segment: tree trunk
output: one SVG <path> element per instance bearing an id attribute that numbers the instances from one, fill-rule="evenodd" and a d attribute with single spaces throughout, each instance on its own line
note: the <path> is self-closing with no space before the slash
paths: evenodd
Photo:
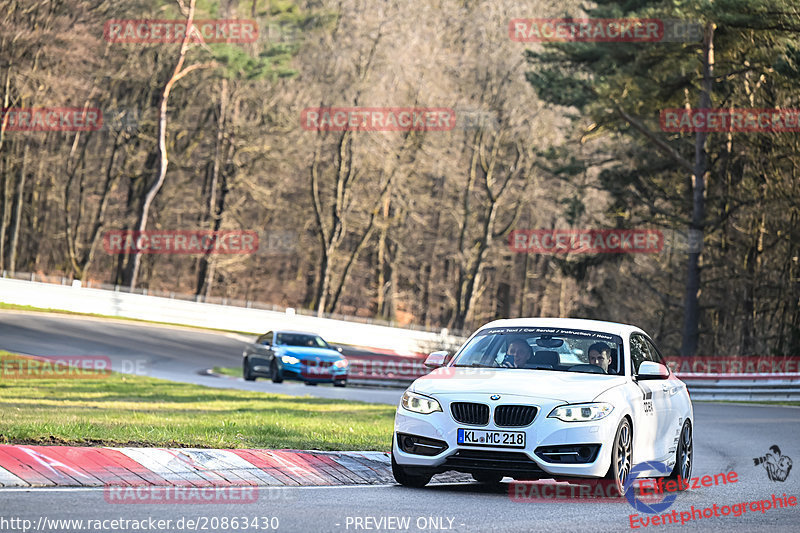
<path id="1" fill-rule="evenodd" d="M 700 314 L 699 297 L 701 282 L 701 249 L 689 249 L 684 307 L 684 318 L 681 351 L 681 356 L 695 356 L 698 347 Z M 695 161 L 692 179 L 692 213 L 689 229 L 704 237 L 705 213 L 705 183 L 707 170 L 706 132 L 697 132 L 695 146 Z M 702 63 L 703 71 L 703 79 L 698 108 L 707 109 L 711 107 L 711 98 L 714 57 L 713 38 L 715 25 L 708 22 L 705 32 Z"/>
<path id="2" fill-rule="evenodd" d="M 188 30 L 182 41 L 178 60 L 171 76 L 165 85 L 161 95 L 159 110 L 158 143 L 159 163 L 158 174 L 156 179 L 147 192 L 141 207 L 135 231 L 142 232 L 146 230 L 149 213 L 153 201 L 163 185 L 165 179 L 168 163 L 166 144 L 167 110 L 170 92 L 176 82 L 191 71 L 205 66 L 196 64 L 183 70 L 183 66 L 188 48 L 191 34 Z M 134 290 L 137 286 L 141 261 L 141 254 L 134 253 L 130 284 L 130 291 Z M 188 9 L 186 28 L 190 28 L 194 16 L 196 0 L 191 0 Z"/>
<path id="3" fill-rule="evenodd" d="M 209 220 L 213 220 L 213 227 L 214 231 L 219 230 L 223 205 L 217 205 L 217 192 L 219 185 L 220 171 L 227 114 L 228 98 L 228 80 L 222 79 L 220 85 L 220 98 L 218 110 L 217 130 L 208 199 L 203 225 L 207 224 Z M 210 250 L 200 257 L 197 276 L 196 295 L 205 293 L 206 298 L 210 295 L 211 276 L 213 276 L 213 269 L 209 274 Z"/>
<path id="4" fill-rule="evenodd" d="M 15 196 L 15 200 L 13 224 L 11 229 L 9 259 L 9 269 L 12 274 L 15 274 L 18 249 L 19 237 L 23 204 L 23 196 L 26 177 L 27 165 L 29 149 L 27 142 L 24 146 L 18 182 Z"/>

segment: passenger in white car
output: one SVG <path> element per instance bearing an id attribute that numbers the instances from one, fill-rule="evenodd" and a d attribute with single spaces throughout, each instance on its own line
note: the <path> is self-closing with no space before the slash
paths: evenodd
<path id="1" fill-rule="evenodd" d="M 593 365 L 598 366 L 604 370 L 604 372 L 609 373 L 609 369 L 611 362 L 611 350 L 604 342 L 598 342 L 591 345 L 588 352 L 589 363 Z"/>

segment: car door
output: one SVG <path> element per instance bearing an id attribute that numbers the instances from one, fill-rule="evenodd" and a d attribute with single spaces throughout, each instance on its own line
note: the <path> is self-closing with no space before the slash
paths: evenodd
<path id="1" fill-rule="evenodd" d="M 655 380 L 651 383 L 659 391 L 658 400 L 664 404 L 665 416 L 659 418 L 659 435 L 663 438 L 662 449 L 667 459 L 672 458 L 674 454 L 681 425 L 678 419 L 682 410 L 679 404 L 679 393 L 681 389 L 680 383 L 670 371 L 670 379 Z M 651 360 L 668 368 L 664 359 L 652 340 L 644 337 L 650 352 Z"/>
<path id="2" fill-rule="evenodd" d="M 634 333 L 630 337 L 629 362 L 633 382 L 641 392 L 641 396 L 633 402 L 632 408 L 635 417 L 634 424 L 634 463 L 659 460 L 663 456 L 662 449 L 663 444 L 660 440 L 658 418 L 656 408 L 656 392 L 660 390 L 660 383 L 655 380 L 637 380 L 638 367 L 642 362 L 651 360 L 650 352 L 643 335 Z M 657 404 L 662 408 L 662 404 Z"/>
<path id="3" fill-rule="evenodd" d="M 643 393 L 643 417 L 649 421 L 654 430 L 650 445 L 652 452 L 650 459 L 662 461 L 669 456 L 669 447 L 671 442 L 672 412 L 670 395 L 667 388 L 668 380 L 636 380 Z M 641 334 L 635 333 L 631 335 L 631 350 L 632 358 L 636 354 L 637 363 L 632 367 L 633 372 L 638 373 L 638 367 L 644 360 L 663 364 L 657 351 L 647 337 Z"/>
<path id="4" fill-rule="evenodd" d="M 251 354 L 256 356 L 260 359 L 268 361 L 271 361 L 272 355 L 272 348 L 273 332 L 268 332 L 257 339 L 255 343 L 251 344 L 249 347 Z"/>

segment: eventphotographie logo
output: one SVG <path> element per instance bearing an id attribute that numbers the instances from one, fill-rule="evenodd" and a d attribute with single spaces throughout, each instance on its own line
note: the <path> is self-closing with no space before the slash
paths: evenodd
<path id="1" fill-rule="evenodd" d="M 755 466 L 763 465 L 767 473 L 768 478 L 772 481 L 784 482 L 787 478 L 792 468 L 792 460 L 787 456 L 781 454 L 780 448 L 776 445 L 772 445 L 764 456 L 753 458 Z"/>

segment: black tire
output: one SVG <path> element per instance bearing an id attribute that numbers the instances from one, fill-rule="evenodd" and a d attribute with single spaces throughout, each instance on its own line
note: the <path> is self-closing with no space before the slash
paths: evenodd
<path id="1" fill-rule="evenodd" d="M 346 380 L 338 380 L 334 381 L 334 386 L 337 387 L 346 387 Z"/>
<path id="2" fill-rule="evenodd" d="M 273 359 L 270 365 L 270 378 L 273 383 L 283 383 L 283 378 L 275 360 Z"/>
<path id="3" fill-rule="evenodd" d="M 680 476 L 683 480 L 687 480 L 691 478 L 693 462 L 693 442 L 692 429 L 690 421 L 686 419 L 681 431 L 676 452 L 676 462 L 671 474 L 666 478 L 676 480 Z M 678 482 L 679 492 L 686 489 Z"/>
<path id="4" fill-rule="evenodd" d="M 430 482 L 432 474 L 421 474 L 419 473 L 409 474 L 405 468 L 396 463 L 394 456 L 392 452 L 391 461 L 392 471 L 394 478 L 399 484 L 407 487 L 422 488 Z"/>
<path id="5" fill-rule="evenodd" d="M 470 473 L 474 480 L 482 484 L 491 485 L 499 485 L 504 476 L 500 474 L 498 474 L 487 472 L 480 473 Z"/>
<path id="6" fill-rule="evenodd" d="M 255 381 L 257 377 L 253 375 L 250 368 L 249 360 L 246 356 L 243 360 L 243 376 L 244 380 L 249 381 Z"/>
<path id="7" fill-rule="evenodd" d="M 624 496 L 624 486 L 631 469 L 633 437 L 631 425 L 628 419 L 624 418 L 618 428 L 612 445 L 611 462 L 610 466 L 605 478 L 616 482 L 610 493 L 620 497 Z"/>

